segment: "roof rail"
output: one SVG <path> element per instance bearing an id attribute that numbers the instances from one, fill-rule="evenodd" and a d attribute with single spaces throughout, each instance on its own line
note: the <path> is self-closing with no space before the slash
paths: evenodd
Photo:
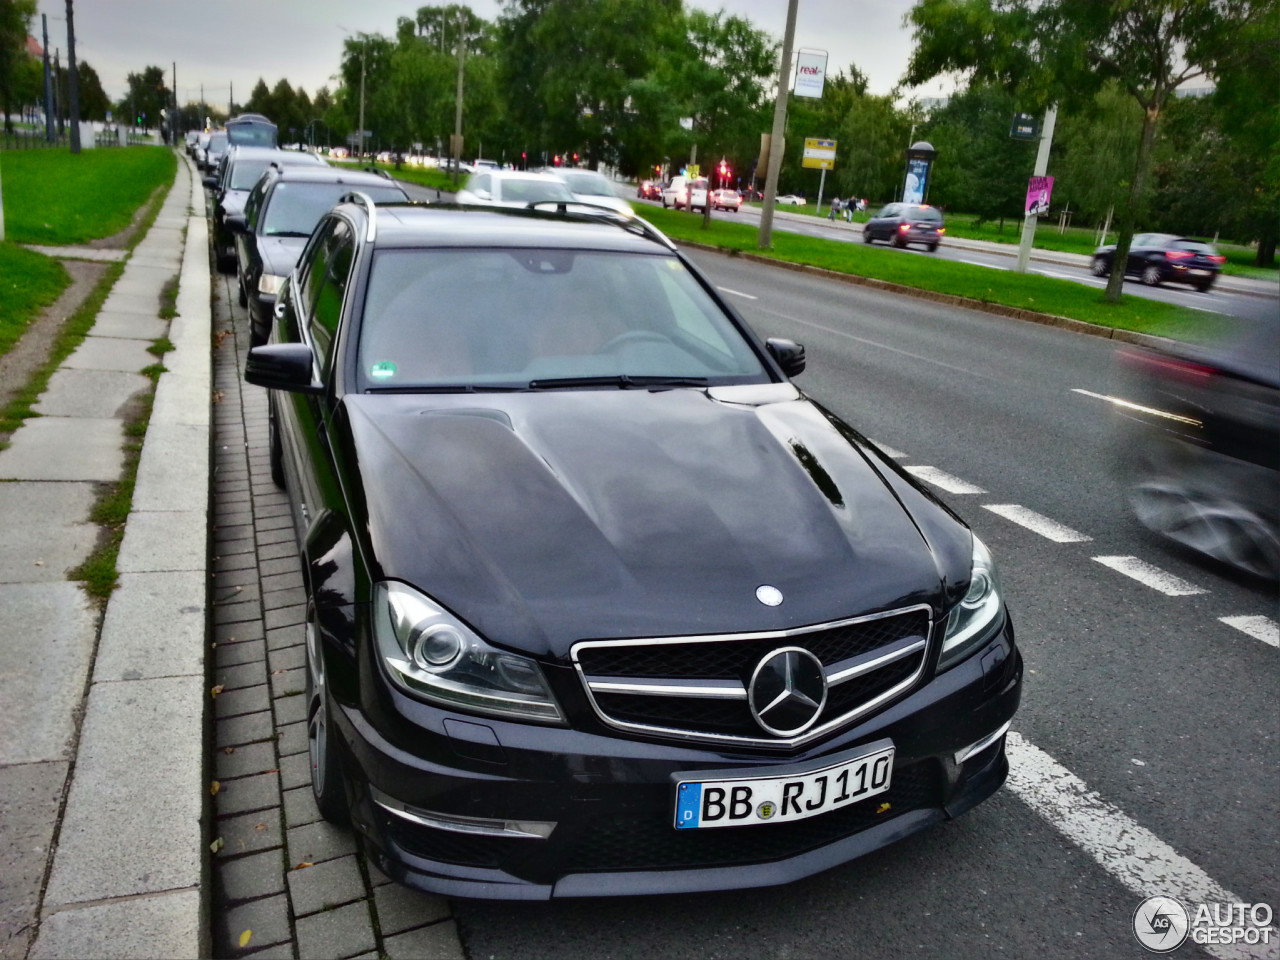
<path id="1" fill-rule="evenodd" d="M 376 224 L 377 216 L 374 201 L 365 193 L 361 191 L 353 191 L 342 196 L 338 202 L 343 203 L 356 203 L 363 204 L 368 212 L 368 223 L 366 235 L 366 242 L 372 243 L 376 238 Z"/>
<path id="2" fill-rule="evenodd" d="M 388 171 L 372 166 L 366 166 L 363 170 L 372 174 L 375 174 L 385 179 L 389 180 L 393 179 Z"/>
<path id="3" fill-rule="evenodd" d="M 572 200 L 556 200 L 534 201 L 527 204 L 525 209 L 588 221 L 605 221 L 621 227 L 662 245 L 673 251 L 677 249 L 675 245 L 668 237 L 647 221 L 636 215 L 627 215 L 612 207 L 579 199 Z"/>

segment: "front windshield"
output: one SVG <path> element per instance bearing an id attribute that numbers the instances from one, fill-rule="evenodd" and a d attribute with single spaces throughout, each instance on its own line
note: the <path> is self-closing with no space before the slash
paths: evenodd
<path id="1" fill-rule="evenodd" d="M 568 185 L 573 192 L 582 195 L 605 196 L 613 196 L 613 190 L 608 180 L 599 172 L 580 170 L 562 170 L 558 174 Z"/>
<path id="2" fill-rule="evenodd" d="M 573 196 L 564 184 L 555 180 L 510 179 L 500 181 L 501 196 L 497 199 L 507 202 L 519 202 L 523 203 L 565 200 L 573 200 Z"/>
<path id="3" fill-rule="evenodd" d="M 538 249 L 419 249 L 379 251 L 373 264 L 359 337 L 361 389 L 539 388 L 581 378 L 651 378 L 665 378 L 694 385 L 768 382 L 769 374 L 740 332 L 677 258 L 672 256 Z"/>
<path id="4" fill-rule="evenodd" d="M 406 200 L 406 196 L 400 189 L 393 186 L 359 185 L 336 183 L 301 183 L 279 182 L 271 194 L 263 216 L 262 234 L 268 236 L 310 236 L 321 217 L 336 205 L 342 197 L 356 190 L 369 196 L 376 203 Z"/>

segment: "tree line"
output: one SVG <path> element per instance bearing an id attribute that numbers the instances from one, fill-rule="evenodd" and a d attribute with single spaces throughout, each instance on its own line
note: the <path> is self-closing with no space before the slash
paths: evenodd
<path id="1" fill-rule="evenodd" d="M 1009 138 L 1013 114 L 1060 110 L 1048 172 L 1055 177 L 1054 212 L 1067 211 L 1074 224 L 1094 226 L 1115 219 L 1122 231 L 1159 230 L 1259 243 L 1259 263 L 1273 264 L 1280 209 L 1280 5 L 1274 0 L 1132 0 L 1120 5 L 1089 0 L 917 0 L 903 19 L 916 43 L 904 82 L 917 86 L 940 74 L 960 78 L 960 89 L 945 102 L 924 103 L 907 97 L 908 86 L 873 95 L 856 63 L 829 75 L 822 100 L 790 98 L 780 191 L 816 196 L 820 172 L 801 167 L 805 137 L 837 140 L 837 165 L 826 176 L 827 196 L 865 197 L 875 205 L 901 196 L 907 146 L 923 138 L 938 151 L 927 201 L 986 220 L 1019 222 L 1036 146 Z M 467 5 L 423 6 L 388 31 L 346 38 L 335 85 L 309 93 L 281 78 L 271 87 L 262 78 L 234 110 L 260 111 L 278 123 L 282 141 L 337 146 L 358 130 L 362 89 L 368 149 L 448 154 L 461 78 L 465 153 L 529 167 L 572 157 L 637 179 L 679 169 L 696 156 L 704 171 L 728 164 L 730 186 L 749 186 L 772 115 L 780 43 L 743 17 L 686 7 L 682 0 L 505 0 L 496 20 L 481 19 Z M 170 96 L 161 67 L 129 75 L 129 95 L 116 104 L 120 116 L 155 116 Z M 184 129 L 226 116 L 190 102 L 179 109 Z M 1204 96 L 1184 96 L 1192 78 Z M 0 0 L 0 7 L 28 4 L 33 0 Z"/>

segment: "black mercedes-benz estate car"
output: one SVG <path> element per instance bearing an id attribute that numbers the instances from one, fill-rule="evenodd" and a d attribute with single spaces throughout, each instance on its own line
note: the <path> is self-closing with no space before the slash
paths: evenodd
<path id="1" fill-rule="evenodd" d="M 371 859 L 394 879 L 449 896 L 520 899 L 683 892 L 776 885 L 833 867 L 970 809 L 1000 787 L 1008 771 L 1004 741 L 1020 697 L 1022 666 L 993 558 L 969 528 L 866 439 L 790 383 L 806 362 L 796 342 L 759 338 L 666 238 L 640 219 L 552 204 L 529 210 L 374 204 L 358 197 L 325 215 L 282 289 L 270 343 L 250 350 L 245 378 L 271 389 L 271 469 L 290 491 L 307 588 L 308 735 L 316 801 L 325 818 L 351 822 Z"/>

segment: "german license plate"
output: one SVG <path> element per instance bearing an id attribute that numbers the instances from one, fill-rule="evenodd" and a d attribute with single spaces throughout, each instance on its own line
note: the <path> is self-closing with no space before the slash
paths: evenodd
<path id="1" fill-rule="evenodd" d="M 889 790 L 895 747 L 889 746 L 871 753 L 805 773 L 741 779 L 723 779 L 680 781 L 676 787 L 675 828 L 680 829 L 712 828 L 753 824 L 789 822 L 814 817 Z"/>
<path id="2" fill-rule="evenodd" d="M 1193 269 L 1188 272 L 1192 275 L 1197 276 L 1204 276 L 1209 275 L 1210 271 L 1203 269 Z"/>

